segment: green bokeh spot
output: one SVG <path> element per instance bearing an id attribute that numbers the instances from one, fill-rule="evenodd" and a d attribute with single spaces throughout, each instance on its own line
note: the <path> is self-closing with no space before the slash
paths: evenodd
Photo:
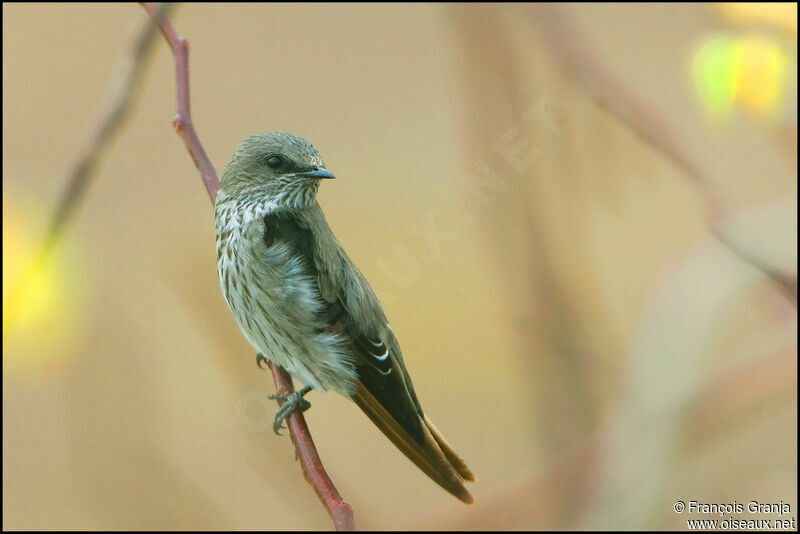
<path id="1" fill-rule="evenodd" d="M 708 111 L 716 115 L 726 115 L 731 112 L 735 96 L 735 47 L 733 38 L 725 36 L 711 38 L 700 45 L 694 54 L 692 62 L 692 69 L 695 87 Z"/>

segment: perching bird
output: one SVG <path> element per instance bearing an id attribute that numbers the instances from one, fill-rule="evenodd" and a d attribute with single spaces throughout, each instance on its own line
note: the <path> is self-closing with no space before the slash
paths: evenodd
<path id="1" fill-rule="evenodd" d="M 332 390 L 352 399 L 394 444 L 435 482 L 467 504 L 474 500 L 463 484 L 475 477 L 422 410 L 404 363 L 399 344 L 371 287 L 335 238 L 316 199 L 320 179 L 333 179 L 316 149 L 302 137 L 282 132 L 258 133 L 246 138 L 225 167 L 215 204 L 218 271 L 223 295 L 243 333 L 260 354 L 279 365 L 307 386 L 289 397 L 276 415 L 275 430 L 296 406 L 306 409 L 309 405 L 302 397 L 311 389 Z"/>

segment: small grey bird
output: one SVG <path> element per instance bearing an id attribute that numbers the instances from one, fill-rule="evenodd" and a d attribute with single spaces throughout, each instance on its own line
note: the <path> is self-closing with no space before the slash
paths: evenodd
<path id="1" fill-rule="evenodd" d="M 354 400 L 379 429 L 411 460 L 432 479 L 463 502 L 474 501 L 463 481 L 474 481 L 474 475 L 423 412 L 405 366 L 399 344 L 370 285 L 336 240 L 315 197 L 321 179 L 335 178 L 325 167 L 319 153 L 309 142 L 299 136 L 282 132 L 266 132 L 249 136 L 231 158 L 224 171 L 215 204 L 218 272 L 223 295 L 242 331 L 256 350 L 307 386 L 288 398 L 276 415 L 275 430 L 296 406 L 306 409 L 310 405 L 301 397 L 311 389 L 332 390 Z"/>

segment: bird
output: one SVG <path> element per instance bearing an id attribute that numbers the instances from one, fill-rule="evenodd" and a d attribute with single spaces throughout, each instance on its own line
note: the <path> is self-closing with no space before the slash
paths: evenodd
<path id="1" fill-rule="evenodd" d="M 304 397 L 310 390 L 333 391 L 353 400 L 394 445 L 435 482 L 463 502 L 471 504 L 474 499 L 463 483 L 475 481 L 475 476 L 422 409 L 404 361 L 399 344 L 374 291 L 334 235 L 315 196 L 321 181 L 334 179 L 316 148 L 302 137 L 287 132 L 269 131 L 247 136 L 226 164 L 215 201 L 215 220 L 217 265 L 222 295 L 244 335 L 258 352 L 257 361 L 269 360 L 283 368 L 306 386 L 288 396 L 271 396 L 281 403 L 273 427 L 277 433 L 290 411 L 311 407 Z"/>

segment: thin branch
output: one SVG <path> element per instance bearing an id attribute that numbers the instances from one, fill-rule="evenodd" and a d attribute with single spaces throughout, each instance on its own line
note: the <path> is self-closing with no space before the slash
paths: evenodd
<path id="1" fill-rule="evenodd" d="M 106 109 L 91 132 L 78 160 L 69 173 L 66 186 L 53 216 L 48 225 L 43 238 L 19 280 L 11 289 L 4 303 L 4 342 L 7 333 L 13 332 L 20 307 L 29 292 L 31 284 L 41 273 L 51 255 L 54 248 L 92 182 L 100 158 L 108 149 L 128 117 L 135 101 L 134 97 L 143 79 L 157 31 L 157 26 L 149 21 L 141 31 L 133 45 L 132 53 L 125 55 L 117 66 L 107 99 Z M 174 7 L 170 4 L 165 4 L 157 9 L 158 16 L 163 16 Z"/>
<path id="2" fill-rule="evenodd" d="M 312 486 L 334 522 L 337 530 L 351 531 L 355 529 L 352 508 L 343 499 L 327 474 L 318 455 L 302 412 L 296 410 L 287 417 L 287 422 L 292 440 L 295 446 L 307 482 Z M 277 393 L 283 395 L 288 395 L 295 392 L 290 375 L 281 367 L 270 362 L 269 365 L 273 375 Z"/>
<path id="3" fill-rule="evenodd" d="M 616 80 L 612 74 L 594 56 L 589 45 L 583 41 L 569 16 L 560 7 L 539 5 L 530 11 L 533 22 L 538 24 L 565 72 L 593 94 L 600 106 L 625 124 L 645 142 L 668 158 L 680 169 L 696 188 L 706 207 L 709 232 L 735 256 L 760 271 L 776 284 L 791 303 L 797 306 L 797 274 L 783 271 L 767 265 L 753 254 L 734 242 L 720 227 L 719 223 L 725 211 L 721 195 L 714 186 L 702 173 L 691 156 L 682 149 L 674 134 L 656 111 L 650 108 L 634 94 Z"/>
<path id="4" fill-rule="evenodd" d="M 189 85 L 188 54 L 188 40 L 179 37 L 173 26 L 159 8 L 157 3 L 141 3 L 144 8 L 158 25 L 169 45 L 175 58 L 176 70 L 177 98 L 177 113 L 173 121 L 173 127 L 184 142 L 188 151 L 201 175 L 212 202 L 215 200 L 219 186 L 219 182 L 216 171 L 209 159 L 196 133 L 191 119 Z"/>
<path id="5" fill-rule="evenodd" d="M 546 462 L 558 463 L 568 444 L 583 443 L 601 418 L 589 374 L 581 372 L 596 358 L 599 348 L 588 335 L 575 335 L 585 329 L 583 313 L 562 289 L 565 277 L 552 242 L 548 237 L 548 223 L 538 203 L 553 196 L 552 182 L 531 179 L 541 168 L 542 160 L 520 169 L 515 168 L 497 152 L 483 157 L 489 168 L 502 169 L 507 185 L 485 186 L 487 173 L 469 173 L 471 203 L 484 212 L 480 225 L 491 238 L 488 242 L 490 254 L 506 270 L 510 264 L 513 274 L 502 277 L 515 296 L 508 299 L 518 330 L 524 364 L 529 365 L 534 383 L 531 388 L 533 406 L 552 406 L 552 410 L 534 409 L 535 424 L 546 430 L 546 438 L 539 439 Z M 461 60 L 466 114 L 469 122 L 465 128 L 468 151 L 478 154 L 490 139 L 508 139 L 509 119 L 523 117 L 533 109 L 533 96 L 526 88 L 523 66 L 512 35 L 505 27 L 502 8 L 468 9 L 452 6 L 446 14 L 454 29 Z M 577 456 L 559 479 L 559 484 L 546 487 L 550 494 L 540 500 L 538 495 L 518 494 L 514 504 L 493 499 L 487 503 L 491 519 L 482 523 L 479 518 L 467 528 L 519 529 L 517 519 L 522 509 L 546 528 L 565 529 L 575 521 L 575 512 L 587 498 L 589 488 L 585 479 L 593 472 L 595 454 Z M 494 234 L 515 228 L 515 240 L 495 239 Z M 524 240 L 528 254 L 521 256 L 515 242 Z M 544 514 L 535 503 L 546 503 Z M 495 194 L 480 201 L 477 195 Z M 542 121 L 537 133 L 545 133 Z"/>
<path id="6" fill-rule="evenodd" d="M 188 45 L 187 39 L 180 38 L 172 25 L 155 4 L 149 3 L 141 4 L 159 26 L 175 57 L 177 86 L 177 114 L 173 122 L 176 131 L 183 140 L 202 177 L 212 202 L 216 197 L 219 186 L 217 174 L 197 136 L 191 120 L 189 96 Z M 287 425 L 306 479 L 313 488 L 331 517 L 337 530 L 355 530 L 352 509 L 342 498 L 323 466 L 302 412 L 294 410 L 287 419 Z M 290 375 L 278 365 L 270 364 L 278 394 L 291 394 L 294 390 Z"/>
<path id="7" fill-rule="evenodd" d="M 791 273 L 779 270 L 769 265 L 761 259 L 738 245 L 716 227 L 711 227 L 711 234 L 738 257 L 762 272 L 774 282 L 790 303 L 797 305 L 798 285 L 797 277 L 796 273 Z"/>

